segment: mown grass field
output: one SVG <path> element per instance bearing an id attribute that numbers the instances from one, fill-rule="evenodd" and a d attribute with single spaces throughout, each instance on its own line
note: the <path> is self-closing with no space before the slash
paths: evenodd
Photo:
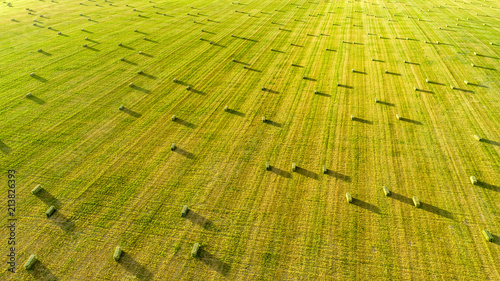
<path id="1" fill-rule="evenodd" d="M 17 272 L 1 271 L 0 279 L 15 280 L 379 280 L 500 280 L 500 3 L 496 1 L 261 1 L 133 1 L 123 0 L 59 1 L 14 0 L 0 5 L 0 159 L 6 198 L 8 169 L 16 170 L 16 246 Z M 21 267 L 32 253 L 40 260 L 31 271 Z M 8 221 L 7 198 L 0 204 L 2 226 Z M 8 230 L 3 230 L 2 254 L 6 260 Z M 487 243 L 480 232 L 488 228 L 496 240 Z M 119 262 L 112 260 L 116 245 L 125 251 Z M 196 242 L 202 245 L 198 258 L 191 257 L 190 251 Z M 58 211 L 49 219 L 44 212 L 53 204 Z M 35 196 L 30 191 L 39 183 L 44 189 Z M 179 216 L 184 205 L 191 209 L 186 218 Z M 422 207 L 413 207 L 412 196 L 419 198 Z M 355 198 L 352 204 L 346 203 L 346 191 Z M 381 187 L 387 186 L 392 194 L 386 198 Z M 475 176 L 479 183 L 473 186 L 468 177 Z M 292 162 L 299 168 L 292 173 Z"/>

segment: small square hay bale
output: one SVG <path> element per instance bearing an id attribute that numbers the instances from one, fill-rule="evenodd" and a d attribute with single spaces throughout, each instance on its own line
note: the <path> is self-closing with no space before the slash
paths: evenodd
<path id="1" fill-rule="evenodd" d="M 478 141 L 482 141 L 482 138 L 478 135 L 474 135 L 474 138 Z"/>
<path id="2" fill-rule="evenodd" d="M 124 59 L 123 57 L 119 60 L 124 61 L 125 61 L 125 57 Z"/>
<path id="3" fill-rule="evenodd" d="M 378 98 L 375 98 L 375 103 L 378 103 L 379 102 Z"/>
<path id="4" fill-rule="evenodd" d="M 137 74 L 143 74 L 143 71 L 141 70 L 137 72 L 139 73 Z"/>
<path id="5" fill-rule="evenodd" d="M 133 87 L 135 85 L 133 83 L 129 83 L 129 87 Z"/>
<path id="6" fill-rule="evenodd" d="M 428 79 L 425 80 L 427 84 L 428 83 L 431 81 Z"/>
<path id="7" fill-rule="evenodd" d="M 121 105 L 119 108 L 119 110 L 124 110 L 124 105 Z"/>
<path id="8" fill-rule="evenodd" d="M 353 201 L 353 199 L 350 193 L 348 191 L 346 194 L 346 198 L 348 203 L 352 203 Z"/>
<path id="9" fill-rule="evenodd" d="M 198 255 L 199 250 L 200 246 L 200 244 L 199 243 L 195 243 L 192 249 L 191 254 L 192 257 L 197 257 Z"/>
<path id="10" fill-rule="evenodd" d="M 34 77 L 35 75 L 35 73 L 33 72 L 29 74 L 31 75 L 29 76 Z"/>
<path id="11" fill-rule="evenodd" d="M 24 96 L 27 98 L 33 97 L 32 96 L 31 92 L 29 93 L 28 93 Z"/>
<path id="12" fill-rule="evenodd" d="M 401 120 L 401 116 L 398 114 L 396 114 L 396 116 L 397 120 Z"/>
<path id="13" fill-rule="evenodd" d="M 186 90 L 188 90 L 189 91 L 191 87 L 188 85 L 186 88 Z"/>
<path id="14" fill-rule="evenodd" d="M 225 106 L 224 109 L 225 112 L 229 111 L 229 110 L 228 106 Z"/>
<path id="15" fill-rule="evenodd" d="M 389 73 L 389 71 L 387 70 L 385 70 L 385 73 Z"/>
<path id="16" fill-rule="evenodd" d="M 36 194 L 41 191 L 42 187 L 39 183 L 38 185 L 37 185 L 33 188 L 31 192 L 32 194 Z"/>
<path id="17" fill-rule="evenodd" d="M 171 118 L 172 121 L 175 121 L 176 119 L 176 115 L 173 115 Z"/>
<path id="18" fill-rule="evenodd" d="M 493 242 L 494 239 L 492 235 L 488 230 L 484 229 L 485 230 L 482 230 L 483 237 L 487 240 L 485 241 Z"/>
<path id="19" fill-rule="evenodd" d="M 56 211 L 55 206 L 51 205 L 53 206 L 50 206 L 48 210 L 47 209 L 46 214 L 47 218 L 48 218 Z"/>
<path id="20" fill-rule="evenodd" d="M 26 270 L 30 270 L 34 264 L 39 260 L 37 258 L 33 253 L 29 258 L 24 265 L 24 267 Z"/>
<path id="21" fill-rule="evenodd" d="M 270 166 L 269 162 L 266 162 L 266 170 L 270 171 L 268 170 L 270 170 Z"/>
<path id="22" fill-rule="evenodd" d="M 390 192 L 389 189 L 385 186 L 383 186 L 383 189 L 385 196 L 390 196 Z"/>
<path id="23" fill-rule="evenodd" d="M 464 80 L 464 83 L 467 85 L 470 83 L 466 80 Z"/>
<path id="24" fill-rule="evenodd" d="M 292 164 L 292 172 L 295 172 L 297 167 L 295 162 L 293 163 Z"/>
<path id="25" fill-rule="evenodd" d="M 184 205 L 182 209 L 181 216 L 182 217 L 186 217 L 186 216 L 189 211 L 188 205 Z"/>
<path id="26" fill-rule="evenodd" d="M 171 147 L 171 151 L 174 151 L 176 148 L 176 144 L 174 143 L 172 143 Z"/>
<path id="27" fill-rule="evenodd" d="M 264 124 L 267 120 L 265 116 L 262 116 L 262 121 Z"/>
<path id="28" fill-rule="evenodd" d="M 322 168 L 322 172 L 323 174 L 327 174 L 328 170 L 326 167 L 326 165 L 323 165 Z"/>
<path id="29" fill-rule="evenodd" d="M 473 185 L 476 185 L 477 184 L 477 180 L 474 176 L 470 176 L 470 180 Z"/>
<path id="30" fill-rule="evenodd" d="M 120 245 L 119 247 L 118 245 L 115 249 L 113 256 L 113 259 L 118 262 L 121 256 L 122 252 Z"/>
<path id="31" fill-rule="evenodd" d="M 354 117 L 356 116 L 352 115 L 350 116 L 351 120 L 354 120 L 356 118 Z"/>
<path id="32" fill-rule="evenodd" d="M 420 207 L 420 202 L 416 196 L 413 196 L 413 202 L 415 207 L 418 208 Z"/>

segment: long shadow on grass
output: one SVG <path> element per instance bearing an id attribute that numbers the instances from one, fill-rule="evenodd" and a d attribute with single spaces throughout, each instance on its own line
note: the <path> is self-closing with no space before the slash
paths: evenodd
<path id="1" fill-rule="evenodd" d="M 282 176 L 286 178 L 290 178 L 292 177 L 291 173 L 288 172 L 280 169 L 276 167 L 272 166 L 270 166 L 270 171 L 278 175 Z"/>
<path id="2" fill-rule="evenodd" d="M 410 198 L 403 195 L 397 193 L 393 191 L 391 191 L 390 196 L 392 198 L 406 204 L 413 205 L 413 200 Z"/>
<path id="3" fill-rule="evenodd" d="M 84 47 L 89 50 L 91 50 L 95 52 L 100 52 L 100 50 L 89 46 Z"/>
<path id="4" fill-rule="evenodd" d="M 386 102 L 384 101 L 378 101 L 378 103 L 384 105 L 388 106 L 395 107 L 395 104 Z"/>
<path id="5" fill-rule="evenodd" d="M 0 140 L 0 151 L 5 154 L 9 154 L 10 153 L 12 149 L 6 144 Z"/>
<path id="6" fill-rule="evenodd" d="M 244 69 L 250 70 L 248 71 L 259 72 L 259 73 L 263 71 L 256 69 L 247 67 Z"/>
<path id="7" fill-rule="evenodd" d="M 303 78 L 304 80 L 313 81 L 318 81 L 315 79 L 310 77 L 304 76 Z"/>
<path id="8" fill-rule="evenodd" d="M 39 81 L 44 83 L 48 81 L 48 80 L 36 74 L 33 74 L 31 77 Z"/>
<path id="9" fill-rule="evenodd" d="M 120 44 L 120 47 L 125 48 L 131 50 L 135 50 L 135 49 L 129 46 L 124 45 L 123 43 L 121 46 Z"/>
<path id="10" fill-rule="evenodd" d="M 50 206 L 53 205 L 57 208 L 60 207 L 60 202 L 49 192 L 42 188 L 40 191 L 35 194 L 36 197 L 43 201 L 46 205 Z"/>
<path id="11" fill-rule="evenodd" d="M 38 52 L 40 53 L 47 56 L 52 56 L 52 54 L 42 50 L 43 51 Z"/>
<path id="12" fill-rule="evenodd" d="M 139 54 L 141 55 L 152 58 L 153 57 L 155 56 L 146 53 L 142 52 L 142 53 Z"/>
<path id="13" fill-rule="evenodd" d="M 82 31 L 90 34 L 93 34 L 93 32 L 87 30 L 84 30 Z"/>
<path id="14" fill-rule="evenodd" d="M 476 93 L 474 91 L 460 88 L 453 88 L 453 90 L 462 91 L 462 92 L 471 93 Z"/>
<path id="15" fill-rule="evenodd" d="M 476 185 L 483 188 L 489 189 L 495 191 L 500 192 L 500 187 L 498 186 L 497 186 L 490 184 L 487 183 L 482 181 L 477 181 Z"/>
<path id="16" fill-rule="evenodd" d="M 387 71 L 389 72 L 385 72 L 386 74 L 396 76 L 403 76 L 399 73 L 398 73 Z"/>
<path id="17" fill-rule="evenodd" d="M 279 94 L 279 92 L 271 89 L 266 88 L 265 87 L 263 91 L 275 94 Z"/>
<path id="18" fill-rule="evenodd" d="M 122 254 L 120 258 L 119 262 L 125 269 L 136 277 L 140 280 L 153 280 L 154 278 L 153 274 L 143 265 L 138 262 L 131 256 L 126 252 L 122 250 Z"/>
<path id="19" fill-rule="evenodd" d="M 448 211 L 435 206 L 429 204 L 421 201 L 420 208 L 424 210 L 435 214 L 441 216 L 445 217 L 449 219 L 453 219 L 452 213 Z"/>
<path id="20" fill-rule="evenodd" d="M 302 175 L 312 179 L 318 179 L 318 174 L 308 170 L 304 168 L 298 167 L 297 165 L 295 172 Z"/>
<path id="21" fill-rule="evenodd" d="M 468 83 L 468 85 L 479 87 L 488 88 L 490 87 L 483 85 L 475 83 Z"/>
<path id="22" fill-rule="evenodd" d="M 228 113 L 236 115 L 241 117 L 245 117 L 246 115 L 245 113 L 237 111 L 237 110 L 232 109 L 228 109 L 227 111 Z"/>
<path id="23" fill-rule="evenodd" d="M 137 63 L 130 61 L 126 59 L 122 60 L 126 63 L 130 64 L 135 66 L 138 65 Z"/>
<path id="24" fill-rule="evenodd" d="M 150 94 L 151 92 L 151 91 L 146 89 L 139 86 L 134 85 L 130 87 L 132 88 L 132 89 L 140 91 L 146 94 Z"/>
<path id="25" fill-rule="evenodd" d="M 210 267 L 219 273 L 225 276 L 228 275 L 231 269 L 231 266 L 207 251 L 202 248 L 200 248 L 198 252 L 200 260 L 208 266 Z"/>
<path id="26" fill-rule="evenodd" d="M 280 128 L 282 127 L 282 124 L 271 120 L 266 120 L 264 123 Z"/>
<path id="27" fill-rule="evenodd" d="M 33 267 L 29 270 L 26 271 L 32 276 L 34 280 L 45 281 L 55 281 L 59 279 L 41 262 L 43 261 L 38 261 L 32 266 Z"/>
<path id="28" fill-rule="evenodd" d="M 192 129 L 196 128 L 196 124 L 195 126 L 194 124 L 179 118 L 177 118 L 173 121 L 175 122 L 182 125 Z"/>
<path id="29" fill-rule="evenodd" d="M 190 88 L 189 92 L 190 91 L 197 94 L 202 95 L 206 95 L 206 93 L 202 91 L 196 89 Z"/>
<path id="30" fill-rule="evenodd" d="M 331 95 L 321 92 L 317 91 L 319 92 L 315 92 L 316 95 L 327 97 L 331 97 Z"/>
<path id="31" fill-rule="evenodd" d="M 49 219 L 52 221 L 59 227 L 64 231 L 67 232 L 71 231 L 74 227 L 75 224 L 64 216 L 64 215 L 57 210 L 56 210 Z"/>
<path id="32" fill-rule="evenodd" d="M 344 84 L 338 84 L 338 87 L 348 88 L 349 89 L 353 89 L 354 87 Z"/>
<path id="33" fill-rule="evenodd" d="M 401 121 L 414 124 L 417 125 L 422 125 L 424 124 L 418 121 L 406 118 L 400 118 Z"/>
<path id="34" fill-rule="evenodd" d="M 138 118 L 139 118 L 143 115 L 139 113 L 127 108 L 124 108 L 123 111 L 124 112 L 128 114 L 133 117 Z"/>
<path id="35" fill-rule="evenodd" d="M 152 79 L 156 80 L 157 78 L 156 76 L 149 74 L 148 74 L 144 72 L 143 72 L 139 75 L 141 75 L 150 79 Z"/>
<path id="36" fill-rule="evenodd" d="M 474 67 L 488 70 L 496 71 L 496 69 L 491 67 L 479 66 L 477 65 Z"/>
<path id="37" fill-rule="evenodd" d="M 351 178 L 349 176 L 333 171 L 329 169 L 327 169 L 327 173 L 326 173 L 328 176 L 336 178 L 347 182 L 351 182 Z"/>
<path id="38" fill-rule="evenodd" d="M 380 209 L 376 206 L 367 202 L 361 200 L 357 198 L 355 198 L 352 203 L 357 206 L 358 206 L 367 210 L 375 213 L 380 214 Z"/>
<path id="39" fill-rule="evenodd" d="M 481 142 L 487 143 L 492 145 L 499 146 L 500 146 L 500 143 L 492 140 L 486 139 L 481 139 Z"/>
<path id="40" fill-rule="evenodd" d="M 249 63 L 241 62 L 243 61 L 233 60 L 233 62 L 245 65 L 251 65 Z"/>
<path id="41" fill-rule="evenodd" d="M 428 81 L 429 84 L 433 84 L 437 85 L 446 86 L 446 84 L 433 81 Z"/>
<path id="42" fill-rule="evenodd" d="M 191 210 L 190 209 L 186 215 L 186 218 L 190 220 L 191 222 L 200 226 L 207 230 L 213 230 L 215 229 L 215 225 L 210 220 Z"/>
<path id="43" fill-rule="evenodd" d="M 194 159 L 195 157 L 195 155 L 194 154 L 187 151 L 181 148 L 177 147 L 176 147 L 174 151 L 174 152 L 184 156 L 185 157 L 189 159 Z"/>
<path id="44" fill-rule="evenodd" d="M 493 238 L 493 243 L 496 244 L 500 246 L 500 237 L 496 235 L 492 234 Z"/>
<path id="45" fill-rule="evenodd" d="M 368 124 L 372 125 L 373 123 L 373 122 L 368 120 L 356 117 L 355 117 L 351 120 L 353 121 L 362 123 L 367 124 Z"/>
<path id="46" fill-rule="evenodd" d="M 46 103 L 45 101 L 37 97 L 32 94 L 33 95 L 31 95 L 26 98 L 37 103 L 38 104 L 42 105 Z"/>

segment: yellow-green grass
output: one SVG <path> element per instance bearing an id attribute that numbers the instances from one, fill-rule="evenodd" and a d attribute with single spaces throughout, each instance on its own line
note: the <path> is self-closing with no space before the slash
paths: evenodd
<path id="1" fill-rule="evenodd" d="M 54 276 L 61 280 L 130 280 L 134 279 L 177 280 L 208 279 L 314 280 L 395 279 L 499 279 L 500 131 L 500 40 L 500 6 L 497 2 L 413 1 L 287 1 L 251 1 L 247 2 L 215 1 L 81 1 L 19 1 L 1 4 L 0 93 L 0 169 L 16 169 L 17 273 L 1 272 L 0 279 L 23 280 Z M 22 266 L 32 253 L 41 259 L 27 272 Z M 126 249 L 117 264 L 110 254 L 117 245 Z M 479 230 L 488 229 L 494 237 L 494 243 L 485 242 Z M 194 243 L 201 243 L 197 259 L 189 256 Z M 58 211 L 48 219 L 43 213 L 53 204 Z M 411 197 L 417 193 L 422 207 L 414 209 Z M 391 197 L 385 197 L 379 189 L 385 185 L 391 188 Z M 183 205 L 190 205 L 186 218 L 178 215 Z M 40 183 L 44 189 L 33 196 L 30 189 Z M 474 186 L 466 179 L 472 174 L 481 180 Z M 351 205 L 344 202 L 346 191 L 355 199 Z M 326 175 L 317 171 L 321 165 L 328 167 Z M 296 172 L 290 172 L 290 163 L 298 163 Z M 268 171 L 261 167 L 266 162 L 273 163 Z M 4 209 L 2 223 L 8 219 Z"/>

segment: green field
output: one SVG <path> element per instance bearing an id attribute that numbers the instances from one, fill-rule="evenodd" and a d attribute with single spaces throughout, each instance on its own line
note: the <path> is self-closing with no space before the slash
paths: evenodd
<path id="1" fill-rule="evenodd" d="M 2 226 L 17 218 L 15 234 L 16 273 L 8 272 L 9 230 L 3 226 L 0 246 L 4 268 L 0 273 L 1 280 L 447 280 L 500 280 L 500 1 L 407 0 L 403 1 L 280 1 L 90 0 L 14 0 L 0 4 L 0 166 L 4 181 L 0 206 Z M 15 215 L 8 215 L 8 170 L 15 170 Z M 33 253 L 39 259 L 29 271 L 22 266 Z M 117 245 L 124 251 L 118 263 L 112 258 Z M 487 228 L 495 239 L 488 243 L 481 233 Z M 202 245 L 197 257 L 190 257 L 194 243 Z M 48 219 L 44 213 L 52 204 L 58 210 Z M 31 191 L 38 183 L 44 188 L 34 196 Z M 186 217 L 180 217 L 184 204 L 190 209 Z M 413 195 L 419 198 L 420 208 L 413 207 Z M 350 205 L 346 200 L 347 191 L 355 198 Z M 392 192 L 386 198 L 383 185 Z M 477 185 L 471 184 L 470 175 L 477 179 Z"/>

